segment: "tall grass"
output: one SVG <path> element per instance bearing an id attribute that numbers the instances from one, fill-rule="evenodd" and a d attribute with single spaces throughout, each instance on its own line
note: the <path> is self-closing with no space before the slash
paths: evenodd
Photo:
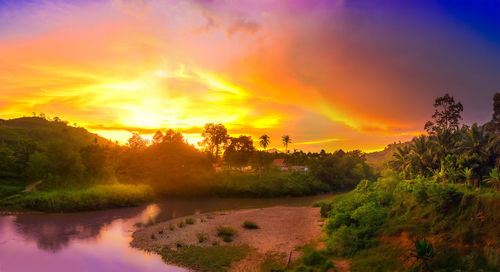
<path id="1" fill-rule="evenodd" d="M 63 189 L 48 191 L 34 191 L 13 199 L 8 203 L 3 204 L 25 209 L 49 212 L 71 212 L 89 210 L 96 210 L 108 208 L 124 207 L 133 206 L 149 201 L 153 199 L 153 190 L 147 185 L 140 184 L 136 185 L 115 183 L 106 185 L 96 185 L 88 188 L 78 189 Z"/>

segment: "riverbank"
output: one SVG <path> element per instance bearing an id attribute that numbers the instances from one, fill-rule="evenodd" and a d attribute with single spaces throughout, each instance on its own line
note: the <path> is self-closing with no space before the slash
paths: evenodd
<path id="1" fill-rule="evenodd" d="M 135 185 L 131 184 L 110 183 L 78 188 L 68 188 L 45 191 L 32 190 L 28 191 L 21 191 L 10 196 L 0 200 L 0 214 L 11 214 L 42 212 L 69 212 L 88 211 L 124 207 L 137 206 L 154 200 L 154 193 L 150 186 L 142 184 Z"/>
<path id="2" fill-rule="evenodd" d="M 189 261 L 192 256 L 185 256 L 178 258 L 181 254 L 204 254 L 208 248 L 213 252 L 221 248 L 230 249 L 239 254 L 231 255 L 225 254 L 226 259 L 234 257 L 234 260 L 221 262 L 230 271 L 260 271 L 263 265 L 276 265 L 285 267 L 287 263 L 300 257 L 301 252 L 298 248 L 320 239 L 321 235 L 320 209 L 315 207 L 291 207 L 278 206 L 268 208 L 206 213 L 187 217 L 178 218 L 159 223 L 136 231 L 133 235 L 132 246 L 143 250 L 157 252 L 167 261 L 173 261 L 192 269 L 199 269 L 201 264 L 195 261 L 202 260 L 204 256 L 198 256 L 193 262 Z M 254 228 L 242 226 L 246 220 L 255 224 Z"/>

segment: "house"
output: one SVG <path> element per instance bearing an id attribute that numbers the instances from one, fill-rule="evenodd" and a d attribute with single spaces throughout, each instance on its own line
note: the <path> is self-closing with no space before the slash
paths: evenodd
<path id="1" fill-rule="evenodd" d="M 222 170 L 222 165 L 219 163 L 213 163 L 212 166 L 214 168 L 216 172 L 221 172 Z"/>
<path id="2" fill-rule="evenodd" d="M 308 171 L 308 167 L 306 166 L 295 165 L 290 167 L 292 168 L 290 169 L 297 171 L 306 172 Z"/>
<path id="3" fill-rule="evenodd" d="M 272 165 L 278 168 L 283 171 L 285 171 L 289 170 L 289 168 L 287 164 L 285 163 L 285 159 L 274 159 L 272 163 Z"/>

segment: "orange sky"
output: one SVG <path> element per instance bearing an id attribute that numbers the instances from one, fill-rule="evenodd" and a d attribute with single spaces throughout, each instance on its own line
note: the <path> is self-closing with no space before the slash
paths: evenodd
<path id="1" fill-rule="evenodd" d="M 281 135 L 290 134 L 294 148 L 310 151 L 345 149 L 377 150 L 394 141 L 407 140 L 420 132 L 432 113 L 432 99 L 446 90 L 463 100 L 470 92 L 469 85 L 484 88 L 470 103 L 489 103 L 494 89 L 484 85 L 494 77 L 490 63 L 478 63 L 482 52 L 492 46 L 479 40 L 463 44 L 461 48 L 449 50 L 443 58 L 452 60 L 450 64 L 434 56 L 443 46 L 467 39 L 472 34 L 446 20 L 433 6 L 425 15 L 437 25 L 420 40 L 406 32 L 411 29 L 430 30 L 428 21 L 407 18 L 406 10 L 384 11 L 398 15 L 401 30 L 394 27 L 394 22 L 376 9 L 347 6 L 344 1 L 290 1 L 286 5 L 276 1 L 126 1 L 32 1 L 6 5 L 0 11 L 0 53 L 0 118 L 11 118 L 42 112 L 85 127 L 105 137 L 124 142 L 135 130 L 149 137 L 157 128 L 173 128 L 182 131 L 191 143 L 197 143 L 202 126 L 207 122 L 224 123 L 231 134 L 248 134 L 256 138 L 265 132 L 271 136 L 271 147 L 281 148 Z M 474 75 L 464 79 L 469 72 L 455 69 L 454 57 L 466 52 L 475 52 L 462 59 L 463 63 L 473 63 L 477 69 L 491 71 L 478 78 Z M 464 112 L 469 121 L 484 120 L 490 113 L 486 110 L 479 112 Z M 442 64 L 439 70 L 432 71 L 428 58 Z M 447 65 L 451 67 L 447 74 L 439 74 Z M 433 46 L 426 45 L 425 39 L 434 39 Z M 447 38 L 436 39 L 446 32 Z"/>

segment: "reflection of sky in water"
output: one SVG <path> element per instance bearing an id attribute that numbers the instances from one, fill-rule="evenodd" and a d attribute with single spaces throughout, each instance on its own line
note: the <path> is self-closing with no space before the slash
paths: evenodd
<path id="1" fill-rule="evenodd" d="M 0 272 L 35 271 L 67 272 L 96 271 L 111 272 L 152 271 L 186 271 L 186 270 L 165 264 L 158 255 L 146 253 L 130 247 L 131 235 L 136 225 L 166 220 L 177 217 L 213 211 L 233 209 L 250 208 L 280 205 L 292 205 L 310 203 L 316 200 L 332 197 L 330 194 L 310 197 L 292 198 L 248 199 L 228 198 L 203 198 L 183 199 L 173 198 L 147 206 L 88 212 L 61 214 L 38 214 L 11 216 L 0 216 Z"/>
<path id="2" fill-rule="evenodd" d="M 0 217 L 0 272 L 21 271 L 186 271 L 183 269 L 166 265 L 158 255 L 146 253 L 129 247 L 134 223 L 156 217 L 160 210 L 155 205 L 149 205 L 145 210 L 135 217 L 128 219 L 116 219 L 108 223 L 103 224 L 95 237 L 88 235 L 94 231 L 80 222 L 69 222 L 64 226 L 53 224 L 49 221 L 24 228 L 17 221 L 15 216 Z M 23 237 L 27 229 L 39 231 Z M 52 245 L 47 240 L 53 237 Z M 66 231 L 69 226 L 70 230 Z"/>

